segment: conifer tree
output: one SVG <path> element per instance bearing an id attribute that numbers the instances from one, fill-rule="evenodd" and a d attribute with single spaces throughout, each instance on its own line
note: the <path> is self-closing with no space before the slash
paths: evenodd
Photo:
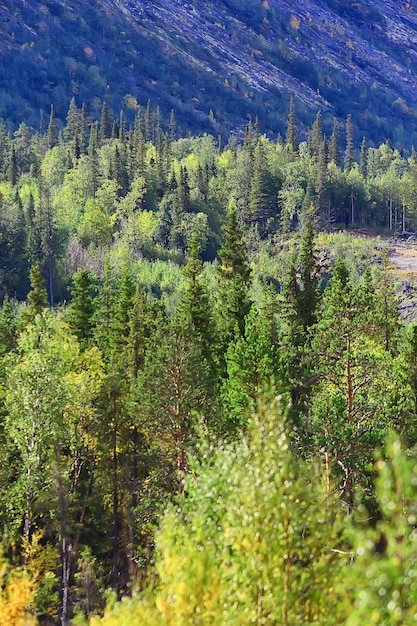
<path id="1" fill-rule="evenodd" d="M 346 145 L 344 163 L 344 172 L 349 173 L 353 166 L 354 162 L 354 152 L 353 133 L 353 129 L 352 116 L 353 115 L 349 114 L 346 120 Z"/>
<path id="2" fill-rule="evenodd" d="M 88 140 L 89 118 L 86 104 L 84 101 L 81 108 L 80 117 L 80 121 L 79 142 L 80 148 L 82 153 L 84 153 L 86 149 Z"/>
<path id="3" fill-rule="evenodd" d="M 112 125 L 111 138 L 112 140 L 117 139 L 119 138 L 120 130 L 117 120 L 114 120 Z"/>
<path id="4" fill-rule="evenodd" d="M 287 387 L 291 393 L 293 405 L 290 411 L 290 415 L 294 421 L 298 421 L 302 414 L 306 413 L 314 375 L 311 350 L 312 330 L 316 322 L 320 297 L 320 271 L 315 244 L 315 236 L 311 220 L 306 220 L 303 226 L 299 248 L 292 253 L 288 270 L 283 282 L 282 291 L 283 306 L 282 315 L 284 321 L 280 345 L 281 374 Z"/>
<path id="5" fill-rule="evenodd" d="M 7 135 L 4 123 L 0 121 L 0 173 L 4 174 L 6 170 L 7 158 Z"/>
<path id="6" fill-rule="evenodd" d="M 119 197 L 124 197 L 128 193 L 129 189 L 129 182 L 128 171 L 126 163 L 126 155 L 125 150 L 122 145 L 120 151 L 118 146 L 116 144 L 113 160 L 113 166 L 114 176 L 117 183 L 119 187 L 118 192 Z"/>
<path id="7" fill-rule="evenodd" d="M 341 152 L 340 145 L 339 126 L 339 122 L 335 117 L 333 120 L 333 128 L 331 137 L 330 141 L 329 152 L 329 161 L 334 163 L 337 167 L 341 167 Z"/>
<path id="8" fill-rule="evenodd" d="M 251 181 L 249 200 L 249 212 L 251 221 L 258 224 L 262 233 L 266 233 L 268 220 L 272 215 L 270 196 L 269 198 L 271 182 L 268 178 L 267 169 L 267 163 L 262 138 L 258 138 L 254 149 L 253 160 L 253 171 Z"/>
<path id="9" fill-rule="evenodd" d="M 200 249 L 195 236 L 192 236 L 187 255 L 187 259 L 184 272 L 187 281 L 184 293 L 179 303 L 178 308 L 179 316 L 183 315 L 186 324 L 192 327 L 195 339 L 200 344 L 202 355 L 213 370 L 215 368 L 216 352 L 216 343 L 214 322 L 212 318 L 207 286 L 202 275 L 203 265 L 199 256 Z"/>
<path id="10" fill-rule="evenodd" d="M 76 137 L 79 137 L 80 129 L 80 113 L 77 107 L 76 102 L 74 97 L 72 97 L 69 107 L 66 120 L 66 126 L 64 130 L 64 138 L 70 142 L 74 142 Z"/>
<path id="11" fill-rule="evenodd" d="M 119 140 L 123 143 L 125 143 L 126 137 L 126 120 L 125 115 L 123 110 L 120 111 L 119 122 L 119 132 L 118 136 Z"/>
<path id="12" fill-rule="evenodd" d="M 174 110 L 172 109 L 170 113 L 169 127 L 170 139 L 171 141 L 175 141 L 177 139 L 178 131 L 178 126 L 177 124 Z"/>
<path id="13" fill-rule="evenodd" d="M 323 139 L 322 125 L 321 118 L 321 114 L 320 109 L 317 113 L 315 120 L 309 133 L 309 139 L 308 143 L 309 147 L 310 155 L 318 158 L 320 147 L 322 143 Z"/>
<path id="14" fill-rule="evenodd" d="M 148 100 L 144 118 L 144 127 L 145 141 L 153 143 L 154 139 L 154 114 L 151 106 L 151 102 L 152 101 Z"/>
<path id="15" fill-rule="evenodd" d="M 235 336 L 244 335 L 245 319 L 251 307 L 251 299 L 249 293 L 251 282 L 251 271 L 247 256 L 247 249 L 243 236 L 243 232 L 238 222 L 236 204 L 232 201 L 229 206 L 228 222 L 223 226 L 224 239 L 219 254 L 221 261 L 219 269 L 219 294 L 218 321 L 221 331 L 223 342 L 227 345 Z"/>
<path id="16" fill-rule="evenodd" d="M 39 261 L 32 266 L 30 270 L 30 282 L 31 288 L 27 299 L 29 305 L 25 314 L 25 321 L 32 321 L 37 315 L 41 314 L 48 305 L 48 300 L 47 293 L 44 287 L 44 280 L 42 276 Z"/>
<path id="17" fill-rule="evenodd" d="M 99 138 L 99 134 L 98 123 L 96 122 L 91 126 L 90 133 L 88 149 L 88 156 L 89 174 L 91 189 L 91 195 L 94 197 L 97 191 L 99 182 L 99 163 L 98 156 Z"/>
<path id="18" fill-rule="evenodd" d="M 68 308 L 68 322 L 71 329 L 77 337 L 81 346 L 86 346 L 92 337 L 94 309 L 92 275 L 88 270 L 80 269 L 73 275 L 73 287 L 69 290 L 71 291 L 72 299 Z"/>
<path id="19" fill-rule="evenodd" d="M 298 263 L 300 270 L 300 288 L 298 294 L 298 312 L 303 329 L 306 333 L 317 321 L 317 312 L 320 299 L 320 269 L 315 242 L 316 238 L 311 220 L 307 219 L 304 223 L 302 229 L 300 247 L 298 257 Z"/>
<path id="20" fill-rule="evenodd" d="M 313 431 L 308 438 L 317 448 L 325 451 L 325 461 L 329 480 L 335 480 L 348 508 L 352 508 L 354 491 L 360 483 L 368 489 L 366 467 L 372 457 L 375 446 L 381 445 L 389 426 L 401 427 L 402 418 L 406 423 L 409 409 L 403 399 L 397 403 L 392 399 L 399 396 L 396 359 L 383 347 L 383 338 L 376 329 L 377 311 L 377 301 L 374 290 L 365 276 L 365 283 L 354 284 L 345 262 L 339 259 L 334 266 L 331 280 L 324 293 L 321 312 L 315 331 L 312 347 L 318 356 L 316 364 L 317 379 L 313 394 L 311 411 Z"/>
<path id="21" fill-rule="evenodd" d="M 291 96 L 289 113 L 287 126 L 286 141 L 286 145 L 294 154 L 298 154 L 299 144 L 297 134 L 297 122 L 295 114 L 295 110 L 294 97 Z"/>
<path id="22" fill-rule="evenodd" d="M 133 139 L 134 145 L 134 161 L 138 177 L 139 176 L 143 176 L 145 172 L 145 146 L 144 125 L 143 116 L 140 108 L 135 118 L 134 133 Z"/>
<path id="23" fill-rule="evenodd" d="M 246 318 L 245 335 L 237 337 L 236 341 L 229 344 L 226 356 L 227 376 L 223 381 L 222 396 L 229 435 L 235 429 L 245 427 L 250 416 L 261 397 L 265 397 L 268 392 L 276 393 L 275 385 L 276 363 L 275 347 L 271 342 L 271 325 L 266 313 L 253 305 Z"/>
<path id="24" fill-rule="evenodd" d="M 57 143 L 57 129 L 56 125 L 55 116 L 54 106 L 51 105 L 49 122 L 47 132 L 47 148 L 52 149 Z"/>
<path id="25" fill-rule="evenodd" d="M 100 136 L 102 140 L 110 139 L 112 129 L 110 113 L 107 104 L 104 100 L 102 107 L 101 113 L 100 130 Z"/>
<path id="26" fill-rule="evenodd" d="M 18 178 L 18 169 L 17 156 L 14 142 L 11 142 L 9 157 L 9 165 L 7 171 L 7 177 L 9 181 L 13 186 L 17 184 Z"/>
<path id="27" fill-rule="evenodd" d="M 368 174 L 368 162 L 367 145 L 366 140 L 364 137 L 361 144 L 360 159 L 360 171 L 362 176 L 364 180 L 367 180 Z"/>

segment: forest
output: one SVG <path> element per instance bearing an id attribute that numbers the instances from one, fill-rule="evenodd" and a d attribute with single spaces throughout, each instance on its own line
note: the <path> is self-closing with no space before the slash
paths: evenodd
<path id="1" fill-rule="evenodd" d="M 0 623 L 13 625 L 181 625 L 413 624 L 417 615 L 416 527 L 417 459 L 417 325 L 399 317 L 398 286 L 389 260 L 388 238 L 417 230 L 417 155 L 404 156 L 386 142 L 375 148 L 356 142 L 352 116 L 342 125 L 334 120 L 332 136 L 325 138 L 319 112 L 306 138 L 298 135 L 295 98 L 289 108 L 286 136 L 267 140 L 257 120 L 249 120 L 243 137 L 231 136 L 226 144 L 208 135 L 182 137 L 173 112 L 166 123 L 157 108 L 139 109 L 134 126 L 127 126 L 123 111 L 116 117 L 103 102 L 99 121 L 72 100 L 64 127 L 56 121 L 53 106 L 46 127 L 34 133 L 23 122 L 13 134 L 0 125 L 0 405 L 1 493 Z"/>

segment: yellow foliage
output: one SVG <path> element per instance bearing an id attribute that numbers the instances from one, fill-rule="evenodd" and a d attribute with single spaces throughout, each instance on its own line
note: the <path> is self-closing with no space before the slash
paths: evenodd
<path id="1" fill-rule="evenodd" d="M 35 618 L 30 614 L 29 609 L 34 597 L 34 585 L 28 574 L 25 570 L 12 570 L 1 556 L 0 573 L 0 624 L 6 626 L 35 626 L 36 622 Z"/>

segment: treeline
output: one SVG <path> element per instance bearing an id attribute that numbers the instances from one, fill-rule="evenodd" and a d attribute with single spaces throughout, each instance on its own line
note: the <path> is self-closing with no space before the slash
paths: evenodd
<path id="1" fill-rule="evenodd" d="M 0 205 L 1 279 L 3 290 L 20 299 L 27 296 L 29 268 L 38 260 L 47 282 L 50 304 L 68 299 L 67 287 L 76 268 L 87 267 L 95 272 L 103 272 L 103 257 L 139 259 L 170 259 L 181 262 L 193 235 L 201 245 L 203 260 L 215 260 L 221 240 L 221 225 L 225 220 L 229 202 L 235 202 L 241 223 L 259 239 L 296 229 L 307 212 L 319 228 L 342 226 L 384 229 L 392 233 L 414 230 L 416 226 L 416 196 L 417 174 L 415 152 L 407 160 L 386 143 L 376 148 L 356 145 L 351 117 L 343 129 L 335 120 L 331 138 L 323 135 L 319 113 L 305 141 L 299 142 L 294 101 L 290 110 L 286 137 L 273 142 L 262 135 L 257 122 L 249 122 L 242 143 L 231 137 L 224 148 L 210 136 L 179 138 L 179 130 L 173 113 L 167 127 L 163 125 L 159 111 L 148 105 L 145 111 L 139 109 L 134 127 L 127 127 L 123 112 L 115 120 L 104 103 L 100 121 L 91 121 L 85 106 L 79 109 L 72 100 L 65 128 L 57 128 L 53 109 L 44 129 L 33 135 L 23 123 L 12 137 L 0 124 Z"/>
<path id="2" fill-rule="evenodd" d="M 329 222 L 325 200 L 298 172 L 318 172 L 313 129 L 308 143 L 298 144 L 292 108 L 285 141 L 270 142 L 250 123 L 242 145 L 217 146 L 211 137 L 176 139 L 175 119 L 166 133 L 150 107 L 129 131 L 103 107 L 101 122 L 84 125 L 88 117 L 73 104 L 60 138 L 52 113 L 45 135 L 28 136 L 27 150 L 18 151 L 19 138 L 3 135 L 2 234 L 3 305 L 0 310 L 0 444 L 3 461 L 0 471 L 2 544 L 4 555 L 1 584 L 0 620 L 12 624 L 29 611 L 43 624 L 66 623 L 103 611 L 109 587 L 117 596 L 148 588 L 134 608 L 146 623 L 186 624 L 202 610 L 208 623 L 247 623 L 248 613 L 256 623 L 325 623 L 321 603 L 333 593 L 325 575 L 329 554 L 352 560 L 353 540 L 346 532 L 361 501 L 371 528 L 390 519 L 375 487 L 374 452 L 383 447 L 388 433 L 395 430 L 410 456 L 416 443 L 416 329 L 400 322 L 386 256 L 381 252 L 380 265 L 356 268 L 343 257 L 331 264 L 318 245 L 315 227 Z M 407 581 L 390 577 L 391 551 L 365 530 L 367 554 L 379 549 L 393 585 L 393 610 L 412 611 L 414 604 L 396 593 Z M 404 551 L 408 550 L 414 522 L 406 506 L 407 494 L 394 487 L 392 497 L 398 516 L 404 512 Z M 342 179 L 354 175 L 371 188 L 354 160 L 349 164 L 349 139 L 343 169 L 331 159 L 326 167 Z M 155 529 L 168 503 L 175 500 L 181 509 L 164 519 L 155 569 Z M 398 184 L 413 172 L 413 163 L 391 155 L 405 167 Z M 287 409 L 268 412 L 278 395 Z M 265 559 L 265 581 L 260 584 L 258 564 Z M 384 220 L 398 205 L 387 201 Z M 267 548 L 271 532 L 276 549 Z M 284 577 L 274 591 L 273 579 Z M 159 585 L 155 596 L 148 583 Z M 50 307 L 63 297 L 68 303 Z M 287 212 L 290 197 L 296 209 Z M 24 166 L 20 154 L 29 155 Z"/>

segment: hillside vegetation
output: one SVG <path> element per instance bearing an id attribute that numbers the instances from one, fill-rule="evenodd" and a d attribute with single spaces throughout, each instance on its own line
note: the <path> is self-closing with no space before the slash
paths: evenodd
<path id="1" fill-rule="evenodd" d="M 317 623 L 362 624 L 368 614 L 375 624 L 409 624 L 414 620 L 415 448 L 417 440 L 416 327 L 399 318 L 399 304 L 391 277 L 387 239 L 416 229 L 417 161 L 414 151 L 407 159 L 385 142 L 375 148 L 356 144 L 356 130 L 350 116 L 325 139 L 319 113 L 302 142 L 297 121 L 298 99 L 290 101 L 284 139 L 269 140 L 256 120 L 247 122 L 242 143 L 233 135 L 221 144 L 210 135 L 181 137 L 175 116 L 165 128 L 157 108 L 138 109 L 133 125 L 102 104 L 98 121 L 72 99 L 61 130 L 52 107 L 44 131 L 33 133 L 23 122 L 13 134 L 0 126 L 0 451 L 4 461 L 0 469 L 2 544 L 0 602 L 0 623 L 79 624 L 236 624 Z M 385 237 L 354 237 L 365 229 Z"/>
<path id="2" fill-rule="evenodd" d="M 265 0 L 205 2 L 168 0 L 145 1 L 125 0 L 51 0 L 27 2 L 23 0 L 7 0 L 0 6 L 0 116 L 15 129 L 22 121 L 39 130 L 54 103 L 57 117 L 63 124 L 70 100 L 74 96 L 79 107 L 84 103 L 96 117 L 104 100 L 115 113 L 123 107 L 131 121 L 139 105 L 145 107 L 149 98 L 161 108 L 163 119 L 168 120 L 172 108 L 183 129 L 227 137 L 231 131 L 242 134 L 249 118 L 258 116 L 267 135 L 273 137 L 285 130 L 285 115 L 291 95 L 298 94 L 300 127 L 305 132 L 319 109 L 322 113 L 326 131 L 330 136 L 332 117 L 342 121 L 350 114 L 354 115 L 358 133 L 376 145 L 388 138 L 394 146 L 410 149 L 417 139 L 415 128 L 417 92 L 415 70 L 415 45 L 417 38 L 417 12 L 414 2 L 308 0 L 297 4 L 283 0 Z"/>

